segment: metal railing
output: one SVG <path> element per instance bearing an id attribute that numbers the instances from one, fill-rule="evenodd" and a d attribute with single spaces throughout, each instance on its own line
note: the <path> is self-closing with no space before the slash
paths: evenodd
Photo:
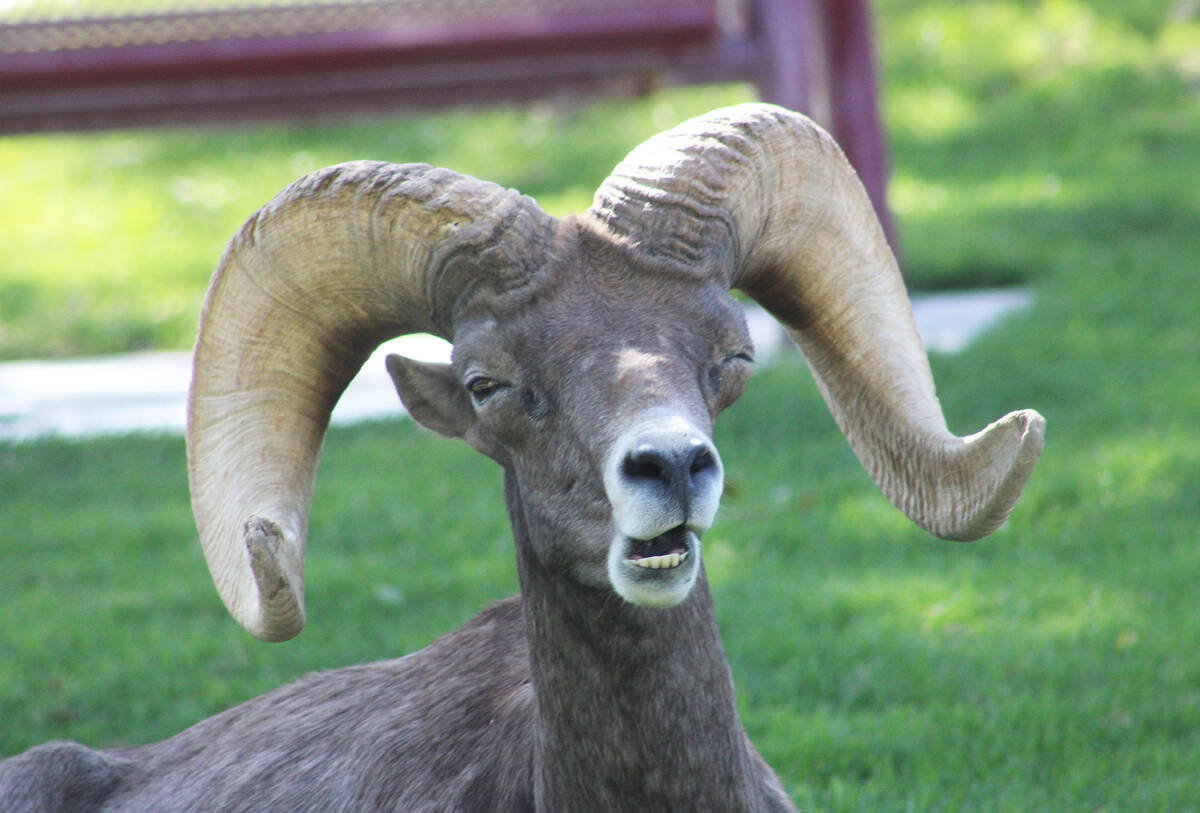
<path id="1" fill-rule="evenodd" d="M 530 99 L 556 95 L 634 93 L 665 84 L 737 80 L 755 82 L 763 99 L 812 114 L 833 131 L 862 177 L 890 234 L 891 222 L 885 202 L 886 152 L 878 112 L 870 14 L 866 0 L 307 0 L 213 0 L 181 2 L 161 0 L 0 0 L 0 134 L 287 117 L 311 117 L 468 103 Z"/>

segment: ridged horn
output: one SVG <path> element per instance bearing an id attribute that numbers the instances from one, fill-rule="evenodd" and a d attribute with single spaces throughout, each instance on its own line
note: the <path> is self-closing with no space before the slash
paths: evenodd
<path id="1" fill-rule="evenodd" d="M 449 339 L 454 308 L 466 291 L 480 284 L 504 289 L 532 273 L 540 241 L 554 223 L 532 200 L 487 182 L 427 166 L 356 162 L 320 170 L 292 184 L 251 217 L 231 241 L 213 277 L 200 319 L 189 395 L 187 441 L 192 504 L 204 552 L 216 586 L 228 610 L 247 631 L 263 640 L 285 640 L 299 633 L 305 621 L 303 570 L 309 512 L 318 459 L 332 407 L 372 350 L 389 337 L 427 331 Z"/>
<path id="2" fill-rule="evenodd" d="M 748 104 L 715 111 L 650 139 L 631 153 L 598 190 L 590 215 L 658 264 L 681 273 L 708 274 L 748 293 L 781 321 L 800 348 L 835 419 L 860 461 L 889 500 L 930 533 L 949 540 L 972 540 L 992 532 L 1006 520 L 1042 450 L 1044 419 L 1032 410 L 1015 411 L 970 437 L 959 438 L 948 431 L 898 266 L 859 179 L 832 138 L 806 117 L 771 105 Z"/>

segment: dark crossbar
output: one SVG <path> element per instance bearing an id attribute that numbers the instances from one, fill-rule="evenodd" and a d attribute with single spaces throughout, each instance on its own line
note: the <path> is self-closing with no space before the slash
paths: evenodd
<path id="1" fill-rule="evenodd" d="M 812 114 L 834 132 L 862 177 L 890 234 L 891 222 L 884 200 L 886 153 L 877 107 L 874 54 L 866 0 L 336 0 L 227 8 L 213 7 L 139 14 L 79 15 L 26 19 L 0 18 L 0 134 L 289 117 L 312 117 L 469 103 L 532 99 L 564 94 L 630 94 L 669 84 L 738 80 L 756 83 L 763 99 Z"/>

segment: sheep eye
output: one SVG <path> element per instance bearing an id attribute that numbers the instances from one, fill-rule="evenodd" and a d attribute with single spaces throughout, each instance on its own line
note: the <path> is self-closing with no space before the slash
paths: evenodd
<path id="1" fill-rule="evenodd" d="M 753 351 L 748 348 L 727 356 L 709 369 L 709 384 L 713 399 L 714 413 L 722 410 L 737 399 L 748 374 L 750 365 L 754 362 Z M 726 372 L 734 370 L 734 375 L 726 381 Z"/>
<path id="2" fill-rule="evenodd" d="M 481 405 L 502 388 L 503 384 L 497 380 L 484 376 L 473 376 L 466 383 L 466 387 L 477 405 Z"/>
<path id="3" fill-rule="evenodd" d="M 745 350 L 736 353 L 726 357 L 718 364 L 713 365 L 709 372 L 710 382 L 711 387 L 715 391 L 720 389 L 726 368 L 733 362 L 753 363 L 754 359 L 751 351 Z"/>

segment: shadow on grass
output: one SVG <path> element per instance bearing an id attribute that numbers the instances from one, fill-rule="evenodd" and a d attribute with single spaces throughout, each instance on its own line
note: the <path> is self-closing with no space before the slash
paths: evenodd
<path id="1" fill-rule="evenodd" d="M 1046 454 L 1009 525 L 988 540 L 965 546 L 930 540 L 885 504 L 834 433 L 801 369 L 760 377 L 724 423 L 722 448 L 735 490 L 706 546 L 726 641 L 744 699 L 744 720 L 766 756 L 790 781 L 797 800 L 814 809 L 1022 810 L 1146 806 L 1162 809 L 1187 807 L 1199 800 L 1189 779 L 1200 766 L 1194 754 L 1200 725 L 1199 673 L 1190 644 L 1200 632 L 1190 605 L 1192 575 L 1200 570 L 1200 552 L 1191 541 L 1200 506 L 1200 443 L 1167 420 L 1135 432 L 1119 423 L 1085 437 L 1070 428 L 1071 419 L 1106 409 L 1103 392 L 1090 401 L 1037 398 L 1029 385 L 996 386 L 981 372 L 1023 326 L 1018 325 L 963 360 L 939 360 L 939 382 L 961 378 L 946 408 L 953 419 L 991 403 L 989 419 L 1014 406 L 1037 406 L 1051 414 Z M 1159 370 L 1180 385 L 1185 368 L 1177 364 Z M 1025 364 L 1042 362 L 1046 345 L 1025 353 Z M 973 368 L 968 383 L 954 366 Z"/>

